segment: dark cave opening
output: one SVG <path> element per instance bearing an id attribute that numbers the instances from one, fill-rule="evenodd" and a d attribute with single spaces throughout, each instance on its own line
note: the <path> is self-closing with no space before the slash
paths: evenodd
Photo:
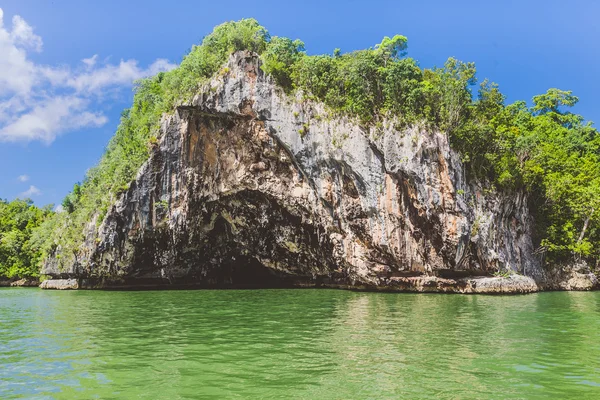
<path id="1" fill-rule="evenodd" d="M 297 286 L 299 284 L 305 284 L 311 282 L 311 277 L 293 274 L 264 265 L 258 258 L 250 254 L 256 247 L 260 247 L 261 239 L 248 240 L 245 247 L 240 247 L 235 239 L 235 235 L 240 235 L 239 231 L 234 233 L 229 221 L 220 215 L 215 221 L 211 231 L 210 240 L 205 247 L 211 255 L 207 258 L 212 260 L 207 266 L 208 273 L 203 280 L 210 286 L 228 288 L 281 288 Z M 245 193 L 244 201 L 248 202 L 254 193 Z M 237 215 L 234 209 L 228 214 Z M 273 238 L 266 242 L 276 242 Z"/>
<path id="2" fill-rule="evenodd" d="M 308 281 L 307 277 L 302 277 L 289 274 L 275 270 L 264 265 L 254 258 L 240 255 L 230 257 L 228 261 L 223 261 L 215 277 L 217 286 L 237 288 L 279 288 L 292 287 L 303 281 Z"/>

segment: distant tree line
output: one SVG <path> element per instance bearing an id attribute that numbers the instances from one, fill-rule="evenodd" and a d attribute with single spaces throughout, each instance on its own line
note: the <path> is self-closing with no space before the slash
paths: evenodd
<path id="1" fill-rule="evenodd" d="M 17 199 L 9 202 L 0 199 L 0 279 L 25 278 L 35 278 L 39 276 L 39 269 L 43 254 L 41 246 L 46 239 L 48 232 L 43 232 L 40 228 L 41 224 L 53 216 L 52 205 L 41 208 L 36 207 L 29 199 Z"/>

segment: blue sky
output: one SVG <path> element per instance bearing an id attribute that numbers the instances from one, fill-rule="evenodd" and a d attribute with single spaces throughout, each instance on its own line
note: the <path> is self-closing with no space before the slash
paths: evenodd
<path id="1" fill-rule="evenodd" d="M 37 204 L 59 203 L 77 181 L 96 163 L 117 126 L 120 113 L 132 101 L 131 80 L 172 67 L 185 53 L 218 23 L 253 16 L 274 35 L 303 39 L 309 53 L 330 53 L 336 46 L 346 51 L 374 46 L 385 35 L 403 34 L 409 38 L 409 55 L 419 61 L 422 67 L 441 66 L 449 56 L 476 63 L 480 80 L 487 77 L 498 83 L 510 102 L 521 99 L 528 100 L 552 87 L 573 91 L 581 99 L 575 111 L 600 124 L 600 80 L 597 73 L 600 60 L 600 2 L 590 0 L 450 1 L 305 1 L 292 3 L 281 1 L 160 1 L 3 0 L 0 4 L 4 21 L 0 28 L 0 198 L 10 199 L 29 194 Z"/>

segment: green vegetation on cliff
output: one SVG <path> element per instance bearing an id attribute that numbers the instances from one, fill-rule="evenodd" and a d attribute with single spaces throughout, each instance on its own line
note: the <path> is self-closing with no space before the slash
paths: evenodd
<path id="1" fill-rule="evenodd" d="M 42 256 L 41 245 L 48 233 L 38 228 L 46 221 L 54 214 L 51 206 L 39 208 L 34 205 L 31 200 L 16 199 L 11 202 L 0 200 L 0 278 L 27 278 L 39 276 L 39 266 Z"/>
<path id="2" fill-rule="evenodd" d="M 552 262 L 580 257 L 597 264 L 600 254 L 600 137 L 595 129 L 580 116 L 566 111 L 578 101 L 571 93 L 555 89 L 534 98 L 532 108 L 523 102 L 506 105 L 497 85 L 484 80 L 473 94 L 476 83 L 475 65 L 451 58 L 440 68 L 422 69 L 415 60 L 406 57 L 407 38 L 403 36 L 386 37 L 372 48 L 343 54 L 337 49 L 330 55 L 306 55 L 302 41 L 269 35 L 253 18 L 219 25 L 185 56 L 178 69 L 143 80 L 138 83 L 132 107 L 122 113 L 121 123 L 98 165 L 89 171 L 82 184 L 77 184 L 63 202 L 66 212 L 58 214 L 44 224 L 44 229 L 52 232 L 41 247 L 46 256 L 60 246 L 64 264 L 70 263 L 68 256 L 77 254 L 86 224 L 93 222 L 99 224 L 110 206 L 128 186 L 156 143 L 160 118 L 197 92 L 199 87 L 220 71 L 231 53 L 238 50 L 250 50 L 262 55 L 264 70 L 287 92 L 302 91 L 304 97 L 322 102 L 335 114 L 351 115 L 360 124 L 377 128 L 386 120 L 394 120 L 398 129 L 411 125 L 419 125 L 447 133 L 471 175 L 506 193 L 528 190 L 537 224 L 537 242 Z"/>

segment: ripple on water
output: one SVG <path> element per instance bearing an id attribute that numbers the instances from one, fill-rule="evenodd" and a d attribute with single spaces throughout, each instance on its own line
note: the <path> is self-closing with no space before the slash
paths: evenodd
<path id="1" fill-rule="evenodd" d="M 393 398 L 506 398 L 600 398 L 600 293 L 545 293 L 523 296 L 480 296 L 362 293 L 328 290 L 260 290 L 117 292 L 56 292 L 13 288 L 0 290 L 0 398 L 65 398 L 296 398 L 300 399 Z"/>

